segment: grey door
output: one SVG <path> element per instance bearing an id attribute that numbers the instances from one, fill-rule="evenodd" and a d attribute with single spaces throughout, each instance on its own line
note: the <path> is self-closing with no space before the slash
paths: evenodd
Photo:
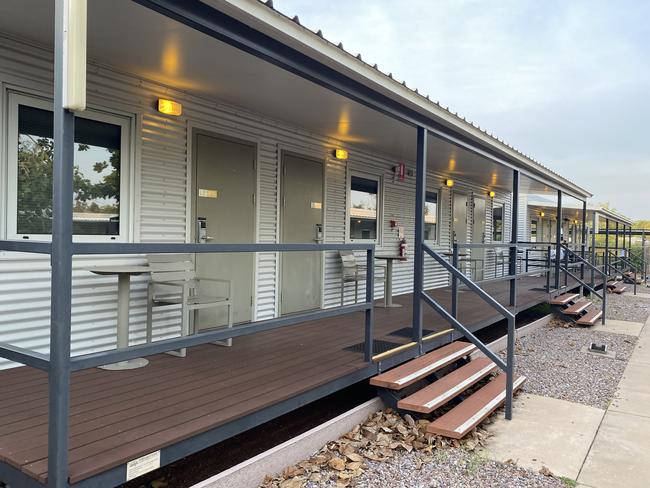
<path id="1" fill-rule="evenodd" d="M 323 196 L 323 166 L 321 161 L 289 153 L 283 153 L 282 162 L 281 193 L 281 238 L 283 243 L 318 243 L 322 234 Z M 321 300 L 321 252 L 284 252 L 281 258 L 281 315 L 320 308 Z"/>
<path id="2" fill-rule="evenodd" d="M 486 199 L 474 196 L 473 201 L 474 203 L 473 214 L 472 243 L 485 243 L 486 231 Z M 473 280 L 484 280 L 485 256 L 485 249 L 471 249 L 472 260 Z"/>
<path id="3" fill-rule="evenodd" d="M 256 146 L 250 143 L 197 131 L 193 138 L 195 177 L 194 191 L 195 197 L 195 223 L 199 219 L 205 219 L 204 239 L 200 237 L 197 228 L 194 234 L 195 241 L 211 243 L 254 243 L 255 237 Z M 223 253 L 219 254 L 196 254 L 196 266 L 199 276 L 231 280 L 233 292 L 233 321 L 237 323 L 251 321 L 252 315 L 254 273 L 254 255 L 250 253 Z M 197 328 L 204 328 L 227 323 L 225 306 L 222 310 L 201 312 Z M 205 282 L 207 293 L 223 293 L 219 286 Z"/>
<path id="4" fill-rule="evenodd" d="M 460 244 L 467 243 L 467 232 L 468 228 L 467 213 L 468 196 L 463 194 L 455 193 L 453 195 L 453 224 L 452 228 L 453 232 L 453 241 Z M 467 273 L 466 260 L 461 256 L 459 265 L 459 269 L 464 273 Z M 463 254 L 468 251 L 460 246 L 459 253 Z"/>

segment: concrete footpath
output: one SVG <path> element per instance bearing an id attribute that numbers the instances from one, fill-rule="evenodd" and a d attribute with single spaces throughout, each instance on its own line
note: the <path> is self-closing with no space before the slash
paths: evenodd
<path id="1" fill-rule="evenodd" d="M 638 342 L 628 364 L 623 377 L 619 384 L 615 399 L 607 410 L 577 479 L 579 486 L 593 488 L 625 487 L 630 488 L 647 488 L 650 484 L 650 319 L 648 319 L 640 333 Z"/>
<path id="2" fill-rule="evenodd" d="M 596 329 L 605 332 L 637 335 L 639 339 L 620 382 L 614 399 L 606 410 L 561 400 L 528 394 L 517 396 L 515 408 L 516 414 L 510 423 L 500 418 L 487 428 L 493 434 L 482 454 L 502 462 L 511 460 L 521 466 L 537 470 L 546 467 L 555 475 L 577 480 L 579 486 L 586 488 L 650 488 L 650 317 L 645 324 L 632 322 L 612 321 Z"/>

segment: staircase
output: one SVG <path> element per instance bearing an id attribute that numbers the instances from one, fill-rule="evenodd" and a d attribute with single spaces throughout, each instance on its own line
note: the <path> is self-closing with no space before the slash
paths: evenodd
<path id="1" fill-rule="evenodd" d="M 594 325 L 602 316 L 602 310 L 592 302 L 586 299 L 582 298 L 580 294 L 574 293 L 564 293 L 551 299 L 549 303 L 557 309 L 562 314 L 577 324 L 588 326 Z"/>
<path id="2" fill-rule="evenodd" d="M 624 293 L 627 288 L 627 287 L 623 285 L 623 278 L 619 276 L 617 276 L 617 277 L 609 281 L 607 287 L 609 292 L 617 294 L 621 294 Z"/>
<path id="3" fill-rule="evenodd" d="M 455 406 L 429 424 L 427 428 L 428 432 L 456 439 L 462 438 L 501 405 L 506 401 L 506 375 L 502 373 L 495 376 L 491 376 L 497 369 L 497 365 L 486 357 L 480 357 L 469 361 L 469 356 L 478 349 L 470 342 L 456 341 L 371 378 L 370 383 L 378 388 L 380 396 L 389 405 L 403 411 L 409 411 L 418 414 L 429 414 L 453 401 Z M 489 376 L 491 381 L 469 395 L 465 392 L 471 387 Z M 527 379 L 522 376 L 515 376 L 513 391 L 518 390 Z"/>

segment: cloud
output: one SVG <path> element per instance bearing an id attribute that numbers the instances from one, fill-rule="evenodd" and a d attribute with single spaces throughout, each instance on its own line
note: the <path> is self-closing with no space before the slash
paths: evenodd
<path id="1" fill-rule="evenodd" d="M 350 0 L 275 0 L 276 8 L 289 15 L 298 14 L 303 24 L 314 29 L 322 29 L 328 39 L 343 43 L 347 51 L 362 53 L 363 59 L 393 73 L 395 77 L 481 125 L 560 173 L 596 193 L 594 201 L 608 201 L 633 218 L 649 218 L 647 189 L 650 184 L 650 138 L 647 134 L 650 126 L 650 22 L 650 2 L 502 0 L 497 2 L 470 0 L 404 0 L 398 1 Z"/>

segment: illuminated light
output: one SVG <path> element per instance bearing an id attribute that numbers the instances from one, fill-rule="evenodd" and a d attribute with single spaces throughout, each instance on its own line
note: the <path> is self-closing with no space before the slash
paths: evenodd
<path id="1" fill-rule="evenodd" d="M 488 194 L 490 198 L 494 198 L 496 194 L 494 191 L 489 191 Z"/>
<path id="2" fill-rule="evenodd" d="M 182 106 L 180 103 L 170 100 L 160 98 L 162 99 L 158 99 L 158 105 L 157 110 L 161 113 L 168 115 L 179 116 L 182 114 Z"/>
<path id="3" fill-rule="evenodd" d="M 449 161 L 449 167 L 448 167 L 451 172 L 455 171 L 457 162 L 456 163 L 456 159 L 452 157 Z"/>
<path id="4" fill-rule="evenodd" d="M 540 217 L 544 217 L 545 215 L 545 211 L 544 213 L 543 211 L 539 213 Z"/>
<path id="5" fill-rule="evenodd" d="M 445 181 L 445 185 L 450 188 L 454 186 L 454 180 L 450 179 L 446 179 Z"/>
<path id="6" fill-rule="evenodd" d="M 343 149 L 335 149 L 334 152 L 334 156 L 336 159 L 343 160 L 347 160 L 348 158 L 348 151 Z"/>

